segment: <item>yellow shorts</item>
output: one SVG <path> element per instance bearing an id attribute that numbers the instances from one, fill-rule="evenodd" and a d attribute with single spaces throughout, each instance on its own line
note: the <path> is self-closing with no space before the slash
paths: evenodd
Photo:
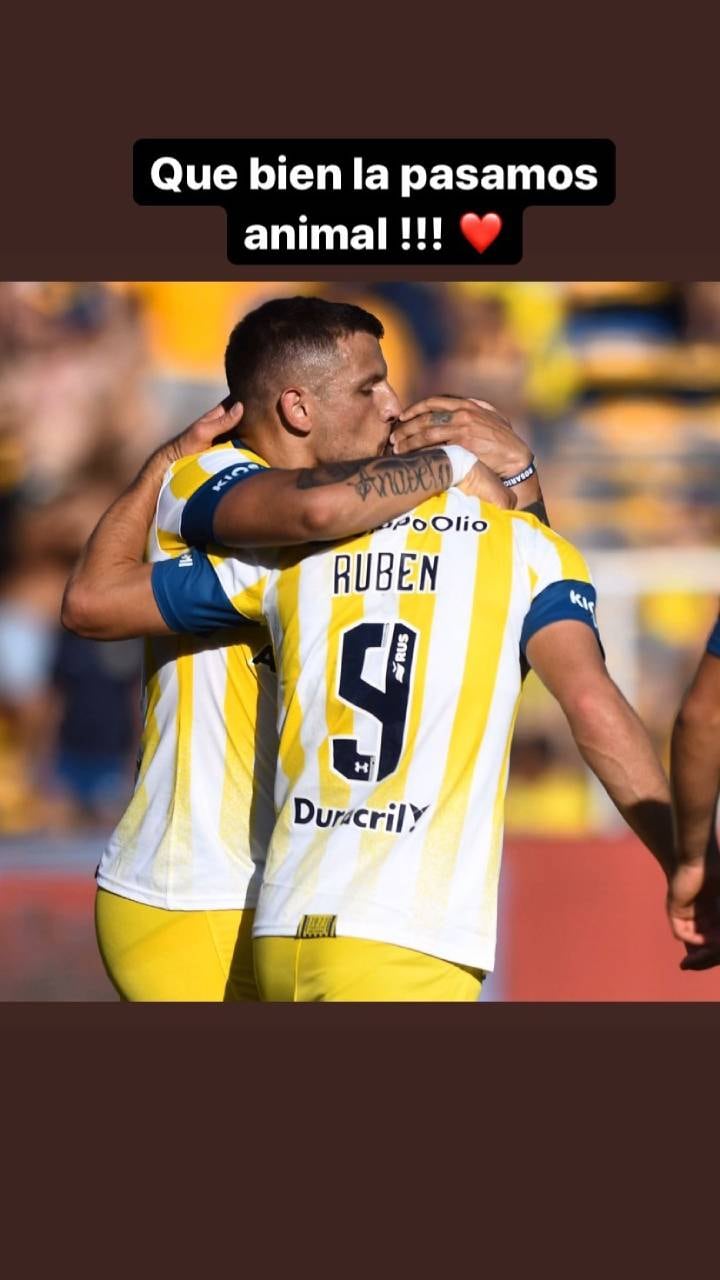
<path id="1" fill-rule="evenodd" d="M 254 943 L 256 976 L 261 999 L 265 1001 L 296 1002 L 334 1001 L 361 1002 L 470 1002 L 479 1000 L 484 972 L 405 948 L 375 941 L 343 937 L 305 938 L 274 936 L 257 938 Z"/>
<path id="2" fill-rule="evenodd" d="M 259 997 L 254 977 L 251 933 L 254 914 L 253 910 L 175 911 L 143 904 L 99 888 L 96 895 L 95 920 L 99 950 L 109 977 L 122 999 L 135 1002 L 152 1001 L 258 1001 Z"/>

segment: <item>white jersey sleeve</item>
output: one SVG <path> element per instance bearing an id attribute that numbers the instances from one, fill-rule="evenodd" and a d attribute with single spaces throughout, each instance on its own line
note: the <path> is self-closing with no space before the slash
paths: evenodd
<path id="1" fill-rule="evenodd" d="M 596 612 L 597 596 L 588 565 L 578 549 L 531 516 L 521 516 L 516 522 L 516 529 L 522 558 L 528 575 L 529 603 L 522 627 L 520 646 L 524 655 L 529 639 L 543 627 L 557 621 L 575 620 L 591 626 L 598 635 Z"/>
<path id="2" fill-rule="evenodd" d="M 263 617 L 264 595 L 269 576 L 273 569 L 274 556 L 264 552 L 260 557 L 248 552 L 246 558 L 235 555 L 207 555 L 198 550 L 193 550 L 178 558 L 158 563 L 153 567 L 152 588 L 160 611 L 170 630 L 203 636 L 223 627 L 236 627 L 245 621 L 259 622 Z"/>
<path id="3" fill-rule="evenodd" d="M 158 559 L 158 554 L 177 555 L 185 551 L 189 544 L 206 543 L 211 540 L 211 529 L 206 527 L 220 498 L 228 488 L 262 469 L 265 464 L 253 454 L 230 443 L 216 446 L 198 455 L 192 455 L 177 462 L 166 472 L 159 497 L 148 551 L 150 559 Z"/>

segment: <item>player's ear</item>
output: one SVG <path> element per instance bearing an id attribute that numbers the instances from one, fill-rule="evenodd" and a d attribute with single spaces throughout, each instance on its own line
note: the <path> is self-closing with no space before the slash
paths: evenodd
<path id="1" fill-rule="evenodd" d="M 309 402 L 307 394 L 301 387 L 286 388 L 280 395 L 278 405 L 280 416 L 285 426 L 291 430 L 304 436 L 309 434 L 312 425 Z"/>

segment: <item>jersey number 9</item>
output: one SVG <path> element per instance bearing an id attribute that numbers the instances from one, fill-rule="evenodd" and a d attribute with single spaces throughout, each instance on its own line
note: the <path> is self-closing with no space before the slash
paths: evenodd
<path id="1" fill-rule="evenodd" d="M 354 625 L 342 633 L 339 652 L 338 696 L 345 704 L 370 716 L 375 723 L 375 748 L 362 752 L 356 738 L 333 736 L 330 741 L 333 770 L 350 781 L 378 782 L 392 774 L 398 767 L 403 747 L 411 694 L 412 678 L 418 634 L 409 624 L 397 622 L 362 622 Z"/>

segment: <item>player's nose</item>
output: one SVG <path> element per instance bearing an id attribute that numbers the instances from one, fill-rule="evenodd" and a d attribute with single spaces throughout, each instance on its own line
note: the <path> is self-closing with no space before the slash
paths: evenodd
<path id="1" fill-rule="evenodd" d="M 402 406 L 397 395 L 392 387 L 388 386 L 387 392 L 382 410 L 382 417 L 384 422 L 389 423 L 397 419 L 401 411 Z"/>

